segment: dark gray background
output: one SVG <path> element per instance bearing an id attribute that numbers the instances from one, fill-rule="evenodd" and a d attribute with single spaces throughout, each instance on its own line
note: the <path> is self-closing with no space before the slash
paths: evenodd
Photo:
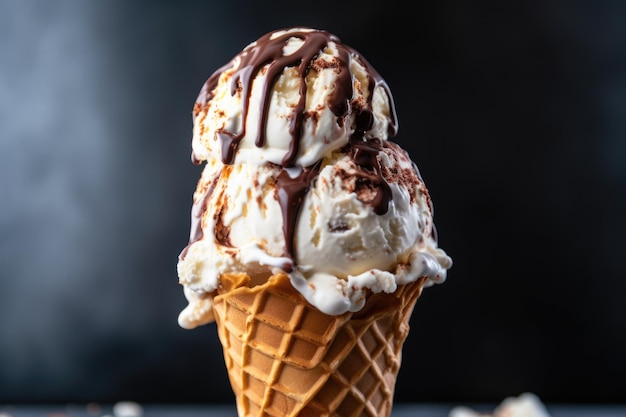
<path id="1" fill-rule="evenodd" d="M 328 30 L 364 54 L 386 79 L 395 95 L 400 124 L 397 141 L 411 152 L 431 192 L 441 246 L 455 259 L 446 284 L 427 289 L 416 308 L 397 386 L 397 401 L 498 401 L 530 390 L 549 402 L 623 402 L 626 389 L 626 311 L 623 300 L 626 289 L 626 3 L 618 1 L 426 1 L 400 7 L 391 1 L 306 2 L 206 1 L 0 1 L 0 403 L 133 400 L 144 402 L 233 402 L 214 325 L 190 331 L 179 328 L 175 319 L 186 303 L 176 277 L 177 254 L 187 243 L 192 192 L 201 169 L 190 164 L 191 106 L 205 79 L 247 44 L 270 30 L 293 25 L 308 25 Z"/>

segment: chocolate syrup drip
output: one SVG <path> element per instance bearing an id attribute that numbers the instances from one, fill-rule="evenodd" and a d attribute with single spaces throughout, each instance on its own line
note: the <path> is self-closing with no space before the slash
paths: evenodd
<path id="1" fill-rule="evenodd" d="M 203 236 L 202 225 L 201 223 L 203 215 L 206 210 L 206 206 L 209 199 L 221 174 L 221 171 L 215 175 L 199 200 L 193 204 L 191 212 L 191 224 L 189 242 L 187 246 L 183 250 L 179 256 L 182 261 L 185 257 L 191 245 L 197 241 L 201 240 Z"/>
<path id="2" fill-rule="evenodd" d="M 295 229 L 303 200 L 310 187 L 311 180 L 316 177 L 319 172 L 321 165 L 321 161 L 319 161 L 311 167 L 303 169 L 300 174 L 292 178 L 286 170 L 282 170 L 276 179 L 277 191 L 277 196 L 283 216 L 283 232 L 285 240 L 284 254 L 295 261 L 294 236 Z"/>
<path id="3" fill-rule="evenodd" d="M 328 101 L 329 108 L 337 118 L 337 123 L 344 123 L 344 117 L 350 112 L 353 95 L 353 81 L 350 66 L 351 57 L 359 60 L 366 70 L 369 90 L 366 104 L 352 107 L 356 130 L 350 141 L 354 146 L 352 156 L 358 164 L 368 168 L 371 173 L 368 178 L 378 189 L 374 206 L 377 213 L 381 214 L 387 211 L 391 193 L 389 185 L 383 180 L 376 153 L 380 148 L 379 142 L 369 144 L 363 140 L 365 132 L 372 128 L 374 121 L 372 106 L 373 92 L 378 85 L 384 89 L 388 95 L 391 119 L 388 125 L 389 137 L 397 134 L 397 119 L 394 102 L 387 84 L 382 78 L 357 51 L 344 44 L 334 35 L 325 31 L 294 30 L 274 37 L 275 32 L 266 34 L 238 55 L 240 63 L 231 80 L 230 92 L 233 96 L 240 89 L 243 125 L 240 132 L 218 131 L 218 137 L 221 142 L 222 162 L 228 165 L 233 163 L 238 147 L 246 132 L 247 114 L 250 105 L 252 83 L 259 72 L 267 65 L 265 77 L 261 90 L 261 112 L 255 145 L 260 148 L 266 143 L 266 132 L 271 92 L 286 67 L 295 67 L 300 78 L 299 98 L 290 118 L 289 132 L 292 138 L 287 152 L 280 162 L 283 168 L 293 167 L 300 149 L 302 133 L 302 124 L 305 114 L 307 88 L 305 79 L 314 61 L 330 41 L 335 43 L 338 54 L 332 62 L 316 63 L 326 67 L 331 66 L 336 72 L 336 83 Z M 284 169 L 277 177 L 277 195 L 283 216 L 283 230 L 285 241 L 285 254 L 295 260 L 293 237 L 302 202 L 312 180 L 319 172 L 321 161 L 310 167 L 303 167 L 301 174 L 293 178 Z M 194 105 L 194 118 L 206 104 L 213 99 L 213 93 L 223 72 L 233 67 L 234 60 L 215 72 L 205 83 Z M 283 50 L 291 37 L 303 40 L 303 45 L 291 55 L 283 56 Z M 199 159 L 192 153 L 193 164 L 200 164 Z"/>
<path id="4" fill-rule="evenodd" d="M 358 175 L 362 178 L 357 180 L 357 188 L 362 184 L 375 188 L 376 192 L 373 200 L 368 203 L 373 206 L 375 214 L 382 215 L 387 213 L 392 196 L 391 188 L 383 176 L 381 167 L 377 155 L 381 152 L 384 145 L 382 140 L 376 139 L 364 141 L 356 134 L 351 137 L 349 148 L 349 156 L 354 162 L 358 166 L 362 168 Z"/>

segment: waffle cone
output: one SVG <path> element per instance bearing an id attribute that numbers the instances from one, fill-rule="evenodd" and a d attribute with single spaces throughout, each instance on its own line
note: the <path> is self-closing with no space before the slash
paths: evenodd
<path id="1" fill-rule="evenodd" d="M 388 417 L 391 413 L 396 377 L 400 367 L 402 347 L 409 330 L 408 322 L 416 301 L 420 295 L 425 279 L 399 287 L 395 293 L 370 294 L 362 311 L 334 316 L 324 314 L 307 302 L 283 274 L 273 275 L 264 285 L 248 287 L 249 277 L 245 274 L 224 274 L 221 279 L 221 286 L 213 300 L 213 307 L 231 385 L 235 395 L 239 417 L 331 417 Z"/>

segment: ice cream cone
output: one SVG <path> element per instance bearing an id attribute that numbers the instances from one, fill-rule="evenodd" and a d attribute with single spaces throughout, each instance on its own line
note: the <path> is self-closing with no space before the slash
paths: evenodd
<path id="1" fill-rule="evenodd" d="M 400 367 L 402 347 L 409 330 L 409 319 L 426 279 L 400 286 L 394 293 L 369 293 L 365 308 L 355 313 L 346 313 L 336 316 L 326 315 L 307 302 L 284 274 L 274 275 L 262 285 L 248 286 L 250 276 L 242 274 L 223 274 L 213 300 L 213 308 L 231 385 L 235 394 L 239 417 L 292 417 L 296 416 L 387 417 L 391 414 L 396 377 Z"/>

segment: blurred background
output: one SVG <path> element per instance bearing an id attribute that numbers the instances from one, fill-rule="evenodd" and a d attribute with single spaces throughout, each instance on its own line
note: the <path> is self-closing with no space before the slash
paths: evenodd
<path id="1" fill-rule="evenodd" d="M 440 245 L 455 261 L 445 284 L 427 289 L 416 307 L 397 385 L 398 402 L 496 402 L 529 390 L 547 402 L 576 403 L 623 402 L 626 389 L 626 265 L 626 3 L 618 1 L 426 1 L 404 5 L 372 0 L 299 3 L 291 1 L 74 1 L 0 0 L 0 404 L 131 400 L 145 402 L 233 402 L 214 324 L 188 331 L 178 327 L 177 314 L 186 304 L 176 273 L 177 256 L 188 241 L 192 193 L 201 170 L 190 162 L 193 103 L 205 79 L 245 46 L 270 30 L 296 25 L 308 25 L 333 32 L 368 58 L 394 91 L 400 126 L 396 141 L 407 148 L 418 165 L 433 198 Z"/>

